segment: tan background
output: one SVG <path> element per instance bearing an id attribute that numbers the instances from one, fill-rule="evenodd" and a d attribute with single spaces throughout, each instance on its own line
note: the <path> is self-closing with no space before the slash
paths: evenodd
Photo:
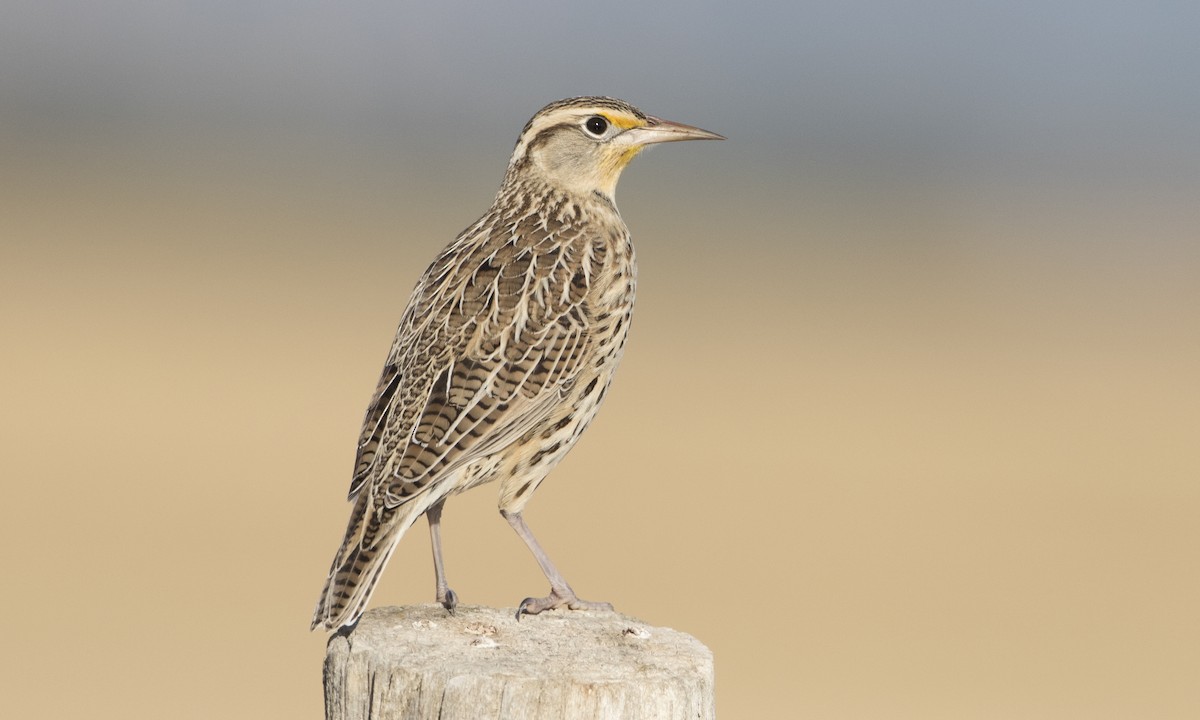
<path id="1" fill-rule="evenodd" d="M 672 12 L 616 3 L 604 17 L 544 7 L 532 32 L 514 18 L 351 5 L 340 11 L 214 3 L 200 9 L 121 6 L 122 12 L 16 4 L 1 32 L 0 436 L 3 702 L 8 717 L 320 717 L 324 636 L 307 632 L 310 612 L 346 518 L 345 492 L 360 420 L 409 289 L 433 254 L 488 204 L 520 126 L 542 103 L 580 91 L 619 94 L 652 112 L 730 135 L 729 142 L 672 146 L 647 153 L 628 170 L 618 197 L 641 254 L 639 308 L 624 366 L 598 423 L 532 502 L 528 519 L 581 595 L 695 635 L 715 650 L 722 717 L 923 718 L 1200 717 L 1200 454 L 1200 164 L 1198 56 L 1184 15 L 1014 7 L 991 16 L 883 9 Z M 545 587 L 533 561 L 496 513 L 492 487 L 451 503 L 444 522 L 450 579 L 464 602 L 509 606 Z M 373 604 L 429 602 L 433 591 L 424 527 L 402 543 Z"/>

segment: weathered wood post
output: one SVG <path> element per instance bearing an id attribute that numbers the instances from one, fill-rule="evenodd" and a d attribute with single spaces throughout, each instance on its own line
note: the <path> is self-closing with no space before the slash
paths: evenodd
<path id="1" fill-rule="evenodd" d="M 329 641 L 324 669 L 326 720 L 383 720 L 511 718 L 519 720 L 709 720 L 715 717 L 712 653 L 694 637 L 671 629 L 652 627 L 621 614 L 598 612 L 550 612 L 516 621 L 512 610 L 460 605 L 452 617 L 439 604 L 369 610 L 351 632 L 334 635 Z"/>

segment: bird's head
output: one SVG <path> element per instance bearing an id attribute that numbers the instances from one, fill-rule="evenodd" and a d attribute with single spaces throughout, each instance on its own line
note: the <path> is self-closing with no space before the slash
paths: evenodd
<path id="1" fill-rule="evenodd" d="M 646 145 L 685 140 L 722 140 L 722 136 L 702 129 L 649 116 L 624 101 L 605 97 L 578 97 L 558 101 L 543 108 L 527 123 L 518 141 L 509 166 L 510 176 L 534 176 L 556 187 L 580 194 L 600 193 L 609 198 L 613 197 L 620 172 Z"/>

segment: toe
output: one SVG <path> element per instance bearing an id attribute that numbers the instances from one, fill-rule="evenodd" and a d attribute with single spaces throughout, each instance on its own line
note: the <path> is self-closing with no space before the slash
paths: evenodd
<path id="1" fill-rule="evenodd" d="M 611 612 L 615 610 L 611 603 L 598 601 L 587 601 L 576 598 L 567 605 L 569 609 L 574 610 L 602 611 Z"/>
<path id="2" fill-rule="evenodd" d="M 545 610 L 558 606 L 561 602 L 556 598 L 551 596 L 542 598 L 528 597 L 522 600 L 517 609 L 516 615 L 518 622 L 522 615 L 535 615 L 540 613 Z"/>
<path id="3" fill-rule="evenodd" d="M 454 615 L 458 601 L 456 593 L 451 589 L 447 588 L 443 597 L 439 598 L 440 604 L 447 610 L 450 615 Z"/>
<path id="4" fill-rule="evenodd" d="M 522 615 L 536 615 L 546 610 L 565 607 L 572 610 L 603 611 L 611 612 L 615 608 L 608 602 L 593 602 L 580 599 L 573 594 L 565 595 L 552 592 L 549 596 L 542 598 L 528 597 L 521 601 L 516 612 L 516 620 L 520 620 Z"/>

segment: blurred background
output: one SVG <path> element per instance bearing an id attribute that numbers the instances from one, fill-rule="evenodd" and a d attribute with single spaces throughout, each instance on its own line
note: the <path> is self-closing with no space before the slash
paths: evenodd
<path id="1" fill-rule="evenodd" d="M 359 425 L 411 286 L 437 251 L 490 204 L 521 126 L 543 103 L 574 94 L 614 94 L 651 113 L 726 134 L 728 142 L 666 146 L 644 154 L 626 171 L 617 198 L 639 248 L 639 306 L 625 360 L 604 413 L 530 505 L 529 522 L 581 595 L 697 636 L 716 653 L 718 709 L 722 717 L 919 718 L 1194 718 L 1200 716 L 1200 322 L 1200 5 L 1182 2 L 641 3 L 484 5 L 362 2 L 7 2 L 0 11 L 0 473 L 4 704 L 9 717 L 321 717 L 324 634 L 308 632 L 309 617 L 350 509 L 345 500 Z M 494 487 L 452 501 L 444 519 L 449 580 L 464 602 L 508 607 L 546 588 L 533 560 L 496 512 Z M 372 605 L 431 602 L 434 581 L 423 524 L 401 544 Z"/>

